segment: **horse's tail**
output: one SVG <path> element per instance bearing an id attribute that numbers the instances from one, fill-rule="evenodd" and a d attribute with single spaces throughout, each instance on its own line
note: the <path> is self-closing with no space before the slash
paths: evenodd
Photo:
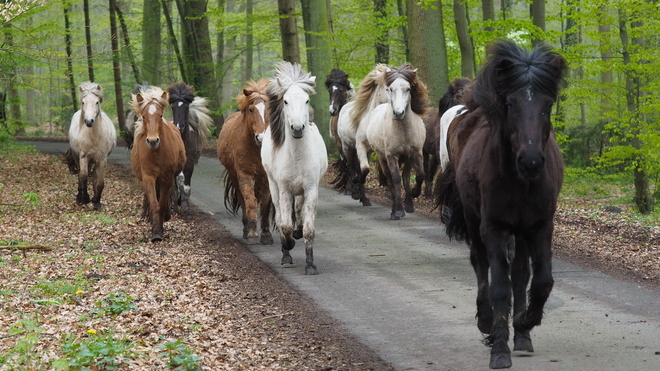
<path id="1" fill-rule="evenodd" d="M 210 129 L 214 124 L 213 120 L 209 114 L 210 110 L 207 106 L 207 100 L 202 97 L 195 97 L 189 108 L 189 122 L 198 132 L 198 143 L 200 147 L 206 144 L 207 138 L 211 133 Z"/>
<path id="2" fill-rule="evenodd" d="M 71 174 L 76 175 L 80 173 L 80 169 L 77 156 L 73 153 L 73 151 L 69 148 L 67 152 L 61 156 L 61 158 L 62 162 L 68 166 Z"/>
<path id="3" fill-rule="evenodd" d="M 240 203 L 238 197 L 235 186 L 230 177 L 228 172 L 225 172 L 224 179 L 225 188 L 224 195 L 224 204 L 227 210 L 233 214 L 231 215 L 236 215 L 240 207 Z"/>
<path id="4" fill-rule="evenodd" d="M 449 163 L 438 175 L 434 189 L 435 201 L 435 207 L 440 207 L 441 221 L 446 227 L 446 233 L 449 238 L 459 241 L 465 240 L 469 244 L 471 244 L 464 216 L 464 210 L 460 195 L 456 186 L 456 173 L 453 164 Z"/>
<path id="5" fill-rule="evenodd" d="M 336 191 L 341 192 L 346 192 L 346 187 L 349 181 L 352 181 L 351 176 L 351 167 L 347 160 L 341 157 L 333 163 L 332 166 L 336 174 L 332 181 L 330 183 Z"/>

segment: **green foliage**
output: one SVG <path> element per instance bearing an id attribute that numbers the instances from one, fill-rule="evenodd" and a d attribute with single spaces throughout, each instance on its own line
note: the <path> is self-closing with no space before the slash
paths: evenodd
<path id="1" fill-rule="evenodd" d="M 13 348 L 8 352 L 0 355 L 0 365 L 3 370 L 14 370 L 37 369 L 41 366 L 43 367 L 40 355 L 35 350 L 41 340 L 40 335 L 43 331 L 36 319 L 24 318 L 9 326 L 7 333 L 15 342 Z"/>
<path id="2" fill-rule="evenodd" d="M 158 346 L 159 349 L 164 350 L 159 357 L 163 358 L 167 358 L 167 364 L 174 370 L 196 371 L 201 369 L 197 362 L 201 360 L 201 358 L 192 353 L 179 338 L 178 340 L 166 343 Z"/>
<path id="3" fill-rule="evenodd" d="M 133 302 L 137 298 L 121 293 L 110 293 L 101 300 L 95 303 L 95 308 L 90 312 L 98 316 L 104 316 L 106 315 L 115 316 L 130 310 L 137 310 L 138 308 Z"/>
<path id="4" fill-rule="evenodd" d="M 37 206 L 40 204 L 39 197 L 38 193 L 30 192 L 28 192 L 23 194 L 23 198 L 24 200 L 29 202 L 32 206 Z"/>
<path id="5" fill-rule="evenodd" d="M 77 369 L 88 370 L 92 369 L 105 370 L 117 370 L 123 365 L 130 364 L 130 359 L 135 357 L 136 353 L 132 351 L 134 344 L 126 339 L 115 337 L 112 331 L 109 331 L 97 334 L 92 331 L 88 331 L 88 337 L 81 337 L 71 334 L 63 336 L 63 341 L 61 349 L 65 357 L 57 360 L 53 362 L 53 367 L 60 370 Z"/>

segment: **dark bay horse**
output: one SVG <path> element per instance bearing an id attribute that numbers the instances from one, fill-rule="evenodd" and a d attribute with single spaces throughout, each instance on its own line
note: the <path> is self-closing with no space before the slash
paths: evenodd
<path id="1" fill-rule="evenodd" d="M 470 247 L 470 259 L 477 277 L 477 324 L 480 331 L 488 335 L 484 342 L 491 347 L 490 368 L 511 368 L 508 319 L 511 309 L 512 290 L 514 301 L 514 350 L 533 352 L 529 331 L 541 323 L 544 306 L 554 284 L 551 267 L 553 222 L 558 196 L 563 180 L 563 160 L 554 136 L 550 116 L 552 107 L 558 96 L 563 74 L 567 67 L 564 58 L 546 46 L 538 46 L 530 52 L 509 41 L 502 41 L 489 47 L 489 58 L 463 100 L 469 112 L 457 117 L 450 126 L 448 141 L 450 162 L 436 188 L 438 202 L 446 209 L 443 217 L 449 237 L 466 240 Z M 530 276 L 530 258 L 532 269 L 532 277 L 528 299 L 526 291 Z"/>
<path id="2" fill-rule="evenodd" d="M 213 120 L 209 115 L 209 110 L 207 107 L 207 101 L 204 97 L 195 96 L 193 87 L 183 82 L 178 82 L 169 86 L 167 90 L 169 94 L 169 101 L 172 111 L 174 124 L 178 128 L 184 143 L 186 152 L 186 163 L 181 174 L 177 178 L 174 196 L 175 194 L 174 204 L 175 210 L 179 206 L 185 209 L 189 204 L 189 199 L 191 192 L 191 180 L 194 168 L 200 158 L 203 147 L 207 142 L 207 138 L 210 134 L 210 128 L 213 124 Z"/>
<path id="3" fill-rule="evenodd" d="M 221 129 L 217 143 L 217 156 L 225 168 L 225 191 L 224 200 L 226 208 L 235 214 L 240 207 L 243 214 L 243 238 L 247 240 L 247 244 L 273 244 L 273 240 L 270 230 L 270 214 L 272 205 L 267 177 L 262 164 L 260 151 L 263 138 L 268 122 L 266 104 L 268 100 L 266 92 L 269 83 L 267 79 L 262 79 L 257 82 L 249 81 L 247 85 L 237 97 L 239 111 L 227 117 Z M 260 213 L 261 229 L 261 238 L 257 230 L 257 219 Z"/>
<path id="4" fill-rule="evenodd" d="M 168 93 L 157 87 L 153 87 L 145 91 L 132 95 L 132 107 L 135 114 L 138 119 L 136 123 L 133 146 L 131 153 L 131 162 L 134 174 L 142 183 L 144 191 L 143 206 L 143 215 L 148 217 L 152 225 L 151 234 L 151 241 L 155 242 L 163 240 L 163 223 L 171 218 L 170 195 L 177 175 L 182 171 L 186 161 L 185 147 L 178 129 L 170 122 L 166 121 L 163 117 L 164 110 L 168 105 Z"/>
<path id="5" fill-rule="evenodd" d="M 423 117 L 424 124 L 426 129 L 426 139 L 424 143 L 423 152 L 425 176 L 424 181 L 425 185 L 424 194 L 427 197 L 432 197 L 433 189 L 432 185 L 440 163 L 439 156 L 440 126 L 440 119 L 444 113 L 451 107 L 460 104 L 465 87 L 471 83 L 471 80 L 467 78 L 455 78 L 448 86 L 444 94 L 440 99 L 437 108 L 432 108 L 427 115 Z"/>
<path id="6" fill-rule="evenodd" d="M 340 69 L 338 68 L 334 68 L 329 75 L 326 76 L 325 86 L 329 93 L 330 99 L 329 111 L 331 116 L 330 125 L 330 135 L 337 147 L 341 157 L 343 154 L 341 140 L 339 137 L 337 128 L 339 115 L 342 108 L 352 97 L 355 93 L 352 85 L 349 80 L 349 75 Z"/>

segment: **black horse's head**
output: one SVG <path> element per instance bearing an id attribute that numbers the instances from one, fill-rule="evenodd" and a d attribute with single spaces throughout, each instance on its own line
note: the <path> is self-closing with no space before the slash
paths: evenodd
<path id="1" fill-rule="evenodd" d="M 545 146 L 552 131 L 551 109 L 558 96 L 564 71 L 568 68 L 565 59 L 545 45 L 539 45 L 529 52 L 510 41 L 502 41 L 489 48 L 489 59 L 477 78 L 472 91 L 474 102 L 489 115 L 490 124 L 499 131 L 510 144 L 512 153 L 515 157 L 515 165 L 520 177 L 525 180 L 535 180 L 542 171 L 545 161 Z"/>
<path id="2" fill-rule="evenodd" d="M 347 103 L 353 91 L 353 86 L 348 79 L 350 76 L 340 69 L 335 67 L 327 77 L 325 85 L 330 95 L 330 102 L 329 111 L 332 116 L 337 116 L 342 106 Z"/>
<path id="3" fill-rule="evenodd" d="M 172 108 L 173 120 L 182 135 L 185 134 L 185 130 L 188 124 L 188 118 L 189 108 L 194 99 L 194 88 L 191 86 L 183 82 L 177 82 L 168 87 L 169 98 L 169 102 Z"/>

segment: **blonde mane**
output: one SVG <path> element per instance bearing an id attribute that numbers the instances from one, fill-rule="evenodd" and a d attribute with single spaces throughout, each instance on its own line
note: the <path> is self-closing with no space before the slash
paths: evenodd
<path id="1" fill-rule="evenodd" d="M 136 137 L 143 133 L 144 129 L 142 115 L 142 111 L 148 104 L 154 103 L 160 106 L 164 109 L 169 105 L 168 98 L 168 93 L 163 91 L 161 88 L 153 86 L 136 94 L 132 94 L 131 107 L 135 115 L 138 119 L 135 125 L 134 137 Z M 137 95 L 141 95 L 143 99 L 138 103 Z"/>
<path id="2" fill-rule="evenodd" d="M 79 84 L 79 89 L 81 93 L 81 98 L 83 98 L 90 94 L 92 94 L 98 97 L 99 98 L 101 103 L 102 103 L 104 94 L 100 84 L 88 81 L 83 83 Z"/>
<path id="3" fill-rule="evenodd" d="M 390 68 L 384 64 L 377 64 L 374 68 L 359 84 L 358 92 L 353 99 L 354 105 L 350 115 L 351 124 L 354 129 L 357 129 L 362 118 L 366 114 L 369 107 L 369 104 L 374 95 L 379 88 L 384 88 L 385 84 L 385 75 Z"/>

